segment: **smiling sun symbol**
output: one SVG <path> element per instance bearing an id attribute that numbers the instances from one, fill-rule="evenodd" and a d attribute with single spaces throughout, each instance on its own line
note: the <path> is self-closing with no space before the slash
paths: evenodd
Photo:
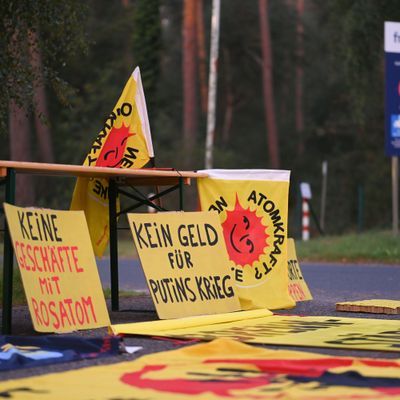
<path id="1" fill-rule="evenodd" d="M 256 261 L 258 261 L 261 255 L 264 254 L 264 248 L 268 246 L 267 240 L 269 236 L 266 232 L 266 227 L 262 222 L 262 218 L 257 216 L 255 211 L 243 208 L 240 203 L 236 195 L 236 202 L 233 211 L 227 211 L 227 215 L 226 219 L 222 224 L 224 236 L 230 260 L 231 260 L 237 265 L 243 266 L 248 264 L 251 265 Z"/>

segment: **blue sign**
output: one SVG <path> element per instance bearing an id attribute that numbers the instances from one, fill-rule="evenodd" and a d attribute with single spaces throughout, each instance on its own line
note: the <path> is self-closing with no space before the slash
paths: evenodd
<path id="1" fill-rule="evenodd" d="M 386 21 L 384 25 L 384 38 L 385 60 L 385 78 L 386 82 L 385 87 L 385 153 L 389 156 L 400 156 L 400 22 Z"/>
<path id="2" fill-rule="evenodd" d="M 400 156 L 400 53 L 391 53 L 385 52 L 385 70 L 386 74 L 385 97 L 385 153 L 389 156 Z"/>

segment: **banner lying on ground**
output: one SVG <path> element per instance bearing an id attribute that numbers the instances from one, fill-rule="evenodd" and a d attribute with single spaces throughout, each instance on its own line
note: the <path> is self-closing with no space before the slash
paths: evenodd
<path id="1" fill-rule="evenodd" d="M 172 337 L 189 339 L 212 340 L 218 338 L 229 338 L 249 343 L 285 345 L 315 347 L 342 348 L 365 350 L 376 350 L 400 352 L 400 320 L 326 317 L 312 316 L 307 317 L 272 315 L 267 311 L 263 316 L 260 309 L 257 314 L 252 314 L 253 311 L 248 311 L 247 314 L 237 313 L 239 319 L 226 320 L 220 323 L 216 318 L 212 321 L 197 321 L 193 318 L 189 326 L 184 319 L 175 321 L 172 326 L 166 321 L 159 321 L 115 325 L 111 327 L 113 334 L 131 334 Z"/>
<path id="2" fill-rule="evenodd" d="M 287 218 L 289 179 L 290 171 L 270 170 L 204 170 L 210 177 L 198 179 L 198 184 L 201 208 L 205 210 L 218 212 L 223 229 L 226 244 L 230 260 L 230 265 L 234 272 L 234 276 L 242 309 L 246 310 L 258 308 L 280 309 L 293 307 L 295 304 L 288 292 L 287 245 Z"/>
<path id="3" fill-rule="evenodd" d="M 4 207 L 16 257 L 19 267 L 32 321 L 36 331 L 43 332 L 68 332 L 74 330 L 95 328 L 108 326 L 110 322 L 86 223 L 84 213 L 80 211 L 64 211 L 16 207 L 5 203 Z"/>
<path id="4" fill-rule="evenodd" d="M 234 283 L 231 272 L 228 266 L 229 262 L 221 226 L 216 213 L 202 212 L 170 212 L 154 214 L 128 214 L 128 220 L 146 278 L 159 318 L 164 319 L 206 314 L 214 314 L 240 310 L 239 300 L 235 292 Z"/>
<path id="5" fill-rule="evenodd" d="M 1 383 L 1 394 L 6 398 L 30 400 L 31 399 L 70 399 L 83 400 L 96 399 L 101 400 L 124 399 L 186 399 L 190 398 L 207 399 L 341 399 L 391 399 L 400 397 L 400 361 L 345 357 L 334 357 L 320 354 L 279 350 L 269 350 L 250 346 L 230 340 L 220 339 L 210 343 L 191 346 L 176 350 L 148 355 L 134 361 L 104 366 L 99 366 L 65 372 L 9 381 Z"/>
<path id="6" fill-rule="evenodd" d="M 122 93 L 112 112 L 107 118 L 103 128 L 95 140 L 84 162 L 84 166 L 91 166 L 121 168 L 142 168 L 154 155 L 145 99 L 138 66 L 134 71 L 126 84 Z M 78 178 L 74 191 L 71 204 L 71 210 L 84 210 L 86 217 L 93 246 L 96 256 L 102 256 L 109 239 L 108 179 L 96 178 Z"/>
<path id="7" fill-rule="evenodd" d="M 117 355 L 119 352 L 119 347 L 122 339 L 118 337 L 90 338 L 86 338 L 70 336 L 39 336 L 35 337 L 19 336 L 0 336 L 0 371 L 6 371 L 21 368 L 28 368 L 72 361 Z"/>
<path id="8" fill-rule="evenodd" d="M 288 237 L 288 266 L 289 282 L 288 286 L 291 297 L 297 302 L 301 301 L 312 300 L 312 296 L 307 284 L 303 277 L 297 257 L 296 252 L 294 239 Z"/>

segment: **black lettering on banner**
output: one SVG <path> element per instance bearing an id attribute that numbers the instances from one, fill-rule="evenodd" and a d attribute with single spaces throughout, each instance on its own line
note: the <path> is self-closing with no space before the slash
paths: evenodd
<path id="1" fill-rule="evenodd" d="M 118 111 L 120 111 L 121 114 L 126 117 L 130 115 L 132 111 L 132 105 L 129 103 L 123 103 L 121 107 Z"/>
<path id="2" fill-rule="evenodd" d="M 191 260 L 191 254 L 187 251 L 183 251 L 183 254 L 179 248 L 178 250 L 174 250 L 174 252 L 170 252 L 167 254 L 170 265 L 170 266 L 173 270 L 176 266 L 179 270 L 185 267 L 189 269 L 193 268 L 193 264 Z"/>
<path id="3" fill-rule="evenodd" d="M 152 296 L 156 303 L 158 304 L 161 302 L 165 304 L 170 303 L 179 303 L 187 301 L 194 302 L 197 298 L 195 293 L 191 287 L 191 277 L 182 278 L 184 277 L 180 277 L 178 278 L 164 278 L 159 280 L 149 279 L 148 281 Z"/>
<path id="4" fill-rule="evenodd" d="M 17 393 L 21 392 L 26 393 L 37 394 L 41 394 L 50 393 L 49 391 L 43 390 L 37 390 L 26 386 L 23 386 L 19 387 L 3 391 L 0 392 L 0 398 L 8 399 L 12 399 L 14 398 L 14 394 L 17 395 Z"/>
<path id="5" fill-rule="evenodd" d="M 218 243 L 218 235 L 215 229 L 212 225 L 205 223 L 204 225 L 200 225 L 190 224 L 187 225 L 183 224 L 179 225 L 177 232 L 179 243 L 184 247 L 198 247 L 213 246 Z"/>
<path id="6" fill-rule="evenodd" d="M 23 212 L 17 211 L 18 219 L 20 226 L 21 232 L 24 239 L 29 239 L 30 237 L 27 229 L 25 225 L 25 213 Z"/>
<path id="7" fill-rule="evenodd" d="M 269 255 L 270 257 L 269 263 L 271 267 L 266 267 L 264 264 L 266 274 L 270 271 L 266 268 L 272 269 L 276 264 L 278 260 L 276 256 L 281 254 L 281 247 L 284 243 L 285 239 L 285 233 L 284 224 L 281 217 L 279 209 L 276 208 L 276 204 L 271 200 L 264 194 L 253 190 L 248 197 L 247 201 L 255 204 L 258 206 L 262 206 L 264 212 L 270 216 L 274 230 L 274 235 L 273 248 Z M 256 279 L 261 279 L 260 271 L 255 273 Z"/>
<path id="8" fill-rule="evenodd" d="M 24 239 L 29 239 L 35 241 L 43 240 L 50 241 L 55 241 L 59 242 L 63 240 L 58 236 L 58 228 L 56 222 L 57 218 L 57 214 L 41 214 L 37 212 L 29 211 L 21 211 L 17 210 L 18 221 L 20 227 L 21 233 Z"/>
<path id="9" fill-rule="evenodd" d="M 134 161 L 137 157 L 138 156 L 134 153 L 138 153 L 139 151 L 140 150 L 132 147 L 128 147 L 127 146 L 126 151 L 122 159 L 121 160 L 121 167 L 128 168 L 132 167 L 134 163 Z"/>
<path id="10" fill-rule="evenodd" d="M 87 158 L 89 165 L 90 166 L 97 161 L 97 157 L 93 157 L 93 159 L 90 154 L 89 154 Z"/>
<path id="11" fill-rule="evenodd" d="M 243 270 L 239 268 L 236 268 L 235 271 L 235 281 L 238 282 L 243 282 Z"/>
<path id="12" fill-rule="evenodd" d="M 93 188 L 93 192 L 99 196 L 106 200 L 108 197 L 108 186 L 103 185 L 101 181 L 97 179 L 95 179 L 94 182 L 95 187 Z"/>
<path id="13" fill-rule="evenodd" d="M 205 339 L 210 340 L 220 337 L 229 337 L 237 340 L 246 341 L 252 340 L 256 341 L 257 338 L 273 337 L 282 335 L 327 329 L 333 327 L 352 325 L 352 323 L 343 322 L 337 319 L 329 319 L 325 321 L 293 321 L 289 319 L 278 321 L 271 321 L 267 323 L 260 323 L 253 325 L 247 325 L 243 327 L 233 327 L 225 329 L 205 331 L 201 331 L 188 335 L 188 337 Z M 179 335 L 181 337 L 185 336 Z"/>
<path id="14" fill-rule="evenodd" d="M 325 343 L 330 344 L 334 344 L 354 346 L 362 346 L 364 347 L 370 345 L 387 345 L 388 348 L 399 349 L 400 347 L 400 329 L 396 330 L 390 331 L 383 331 L 375 334 L 371 334 L 351 333 L 344 335 L 337 335 L 340 337 L 338 339 L 325 341 Z"/>
<path id="15" fill-rule="evenodd" d="M 288 260 L 288 265 L 289 279 L 292 280 L 303 280 L 303 277 L 301 276 L 297 260 Z"/>
<path id="16" fill-rule="evenodd" d="M 219 215 L 224 209 L 228 207 L 228 205 L 225 199 L 224 199 L 221 195 L 219 200 L 216 200 L 215 205 L 214 204 L 209 206 L 208 211 L 217 211 Z"/>

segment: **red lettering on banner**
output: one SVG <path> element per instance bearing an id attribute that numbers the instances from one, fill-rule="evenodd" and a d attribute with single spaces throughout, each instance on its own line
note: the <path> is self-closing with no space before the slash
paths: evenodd
<path id="1" fill-rule="evenodd" d="M 39 308 L 37 303 L 35 299 L 33 298 L 31 298 L 32 305 L 33 307 L 34 315 L 36 319 L 37 322 L 41 325 L 43 325 L 39 312 Z"/>
<path id="2" fill-rule="evenodd" d="M 301 301 L 305 299 L 306 297 L 305 293 L 304 293 L 303 289 L 299 284 L 295 283 L 289 283 L 289 293 L 294 300 L 297 301 Z"/>
<path id="3" fill-rule="evenodd" d="M 53 300 L 48 302 L 43 300 L 38 301 L 32 297 L 31 301 L 33 309 L 34 318 L 36 321 L 37 325 L 46 326 L 52 326 L 55 330 L 66 327 L 72 329 L 84 326 L 91 323 L 96 323 L 97 320 L 91 296 L 83 297 L 75 300 L 70 298 L 65 298 L 61 300 Z"/>
<path id="4" fill-rule="evenodd" d="M 49 304 L 49 311 L 55 321 L 54 323 L 53 321 L 53 326 L 56 330 L 57 329 L 60 327 L 60 323 L 55 307 L 56 309 L 56 305 L 54 301 L 50 301 Z"/>
<path id="5" fill-rule="evenodd" d="M 73 256 L 74 265 L 76 272 L 79 273 L 84 271 L 84 269 L 79 266 L 78 263 L 78 258 L 75 252 L 78 251 L 78 247 L 76 246 L 72 246 L 71 248 L 72 258 Z"/>
<path id="6" fill-rule="evenodd" d="M 94 308 L 92 303 L 92 299 L 91 296 L 88 296 L 85 300 L 82 296 L 82 302 L 84 306 L 91 306 L 90 307 L 90 311 L 91 311 L 94 322 L 98 322 L 97 321 Z M 86 315 L 88 322 L 89 320 L 89 318 L 87 314 L 87 308 L 85 307 L 84 308 Z"/>
<path id="7" fill-rule="evenodd" d="M 68 322 L 69 327 L 71 324 L 71 322 L 68 317 L 67 311 L 62 301 L 59 302 L 59 307 L 61 322 L 62 327 L 65 327 L 64 319 L 66 319 Z M 67 300 L 71 300 L 69 299 L 66 299 L 63 301 Z"/>

